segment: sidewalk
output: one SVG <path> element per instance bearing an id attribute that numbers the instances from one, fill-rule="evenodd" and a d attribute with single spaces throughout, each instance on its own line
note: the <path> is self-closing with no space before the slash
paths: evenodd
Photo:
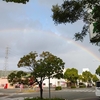
<path id="1" fill-rule="evenodd" d="M 0 93 L 0 100 L 25 100 L 22 98 L 12 98 L 12 99 L 7 97 L 11 96 L 3 93 Z"/>
<path id="2" fill-rule="evenodd" d="M 34 92 L 32 90 L 27 90 L 27 93 L 24 89 L 24 92 L 18 92 L 18 91 L 15 93 L 7 94 L 9 93 L 0 93 L 0 100 L 25 100 L 23 99 L 28 97 L 20 97 L 14 98 L 10 98 L 10 96 L 12 96 L 16 94 L 20 95 L 21 94 L 25 94 L 30 93 Z M 39 89 L 38 89 L 34 91 L 35 92 L 39 92 Z M 44 92 L 48 91 L 49 90 L 45 89 Z M 54 89 L 50 89 L 53 91 L 54 91 Z M 31 98 L 31 97 L 30 96 L 30 98 Z"/>
<path id="3" fill-rule="evenodd" d="M 9 95 L 1 93 L 0 94 L 0 100 L 24 100 L 24 97 L 12 98 L 8 98 L 11 96 L 15 94 L 13 94 Z"/>
<path id="4" fill-rule="evenodd" d="M 13 98 L 1 97 L 0 100 L 24 100 L 24 98 L 22 97 L 17 98 Z"/>
<path id="5" fill-rule="evenodd" d="M 31 90 L 27 90 L 27 92 L 25 92 L 25 90 L 21 92 L 16 91 L 18 92 L 14 93 L 10 93 L 12 94 L 8 93 L 0 93 L 0 100 L 25 100 L 23 99 L 28 97 L 23 97 L 11 98 L 9 97 L 17 94 L 19 95 L 22 94 L 26 94 L 34 92 Z M 33 91 L 36 92 L 40 92 L 38 91 Z M 30 98 L 31 98 L 31 97 L 30 96 Z"/>

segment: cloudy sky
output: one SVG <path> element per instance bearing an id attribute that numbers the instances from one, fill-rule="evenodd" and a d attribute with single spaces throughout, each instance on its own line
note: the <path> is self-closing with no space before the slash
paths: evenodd
<path id="1" fill-rule="evenodd" d="M 99 66 L 100 62 L 100 53 L 97 46 L 90 44 L 89 37 L 88 35 L 83 42 L 76 41 L 72 38 L 74 37 L 74 33 L 79 31 L 82 29 L 82 25 L 83 25 L 82 21 L 78 21 L 77 23 L 73 24 L 68 24 L 64 25 L 64 24 L 59 25 L 55 25 L 53 20 L 52 19 L 52 10 L 51 12 L 52 5 L 59 4 L 61 4 L 63 0 L 29 0 L 31 1 L 26 4 L 8 3 L 7 3 L 1 0 L 0 1 L 0 70 L 4 70 L 6 65 L 7 70 L 25 70 L 25 69 L 17 67 L 17 64 L 20 59 L 20 58 L 29 53 L 32 51 L 34 52 L 35 51 L 40 54 L 44 51 L 48 51 L 57 56 L 61 58 L 65 63 L 65 68 L 74 68 L 78 69 L 79 73 L 81 73 L 83 68 L 89 68 L 89 70 L 93 73 L 95 73 L 96 68 Z"/>

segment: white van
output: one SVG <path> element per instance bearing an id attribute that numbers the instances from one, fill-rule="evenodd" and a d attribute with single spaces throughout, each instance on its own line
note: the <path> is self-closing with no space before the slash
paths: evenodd
<path id="1" fill-rule="evenodd" d="M 100 97 L 100 81 L 97 81 L 96 83 L 95 92 L 96 96 Z"/>

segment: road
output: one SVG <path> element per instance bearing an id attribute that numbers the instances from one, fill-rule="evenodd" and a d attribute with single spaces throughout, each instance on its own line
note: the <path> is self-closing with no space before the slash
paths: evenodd
<path id="1" fill-rule="evenodd" d="M 51 93 L 51 97 L 55 97 L 64 98 L 67 100 L 99 100 L 99 98 L 95 96 L 95 92 L 94 88 L 85 88 L 83 89 L 65 89 L 58 91 L 53 91 L 52 89 Z M 15 94 L 8 96 L 10 97 L 7 97 L 13 99 L 11 98 L 25 97 L 23 98 L 28 97 L 39 97 L 40 96 L 39 92 L 29 93 L 24 93 L 26 94 L 20 93 L 17 92 L 20 90 L 16 89 L 6 89 L 8 90 L 1 89 L 0 92 L 4 92 L 6 94 L 10 94 L 14 93 Z M 48 98 L 49 96 L 48 90 L 47 92 L 45 92 L 43 93 L 43 97 L 44 97 Z"/>

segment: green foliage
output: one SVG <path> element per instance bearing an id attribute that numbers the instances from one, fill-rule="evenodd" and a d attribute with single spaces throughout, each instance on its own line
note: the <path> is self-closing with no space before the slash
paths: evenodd
<path id="1" fill-rule="evenodd" d="M 15 72 L 11 72 L 13 73 L 9 74 L 7 78 L 9 83 L 12 85 L 16 83 L 17 82 L 16 77 L 16 73 Z"/>
<path id="2" fill-rule="evenodd" d="M 80 85 L 79 88 L 86 88 L 86 85 Z"/>
<path id="3" fill-rule="evenodd" d="M 20 3 L 26 4 L 26 3 L 30 1 L 28 0 L 2 0 L 8 2 Z"/>
<path id="4" fill-rule="evenodd" d="M 64 78 L 73 83 L 76 83 L 78 78 L 78 70 L 74 68 L 69 69 L 71 68 L 69 68 L 67 69 L 66 70 L 64 74 Z"/>
<path id="5" fill-rule="evenodd" d="M 38 56 L 36 52 L 32 53 L 34 52 L 30 52 L 28 55 L 24 55 L 20 60 L 17 65 L 19 67 L 24 67 L 29 68 L 29 70 L 33 71 L 35 66 L 37 65 L 37 62 L 36 57 Z"/>
<path id="6" fill-rule="evenodd" d="M 63 24 L 70 23 L 74 23 L 78 21 L 79 20 L 83 20 L 84 24 L 84 25 L 81 32 L 79 32 L 75 33 L 75 40 L 78 40 L 83 41 L 84 37 L 87 35 L 89 27 L 90 24 L 94 22 L 93 26 L 94 25 L 93 33 L 94 32 L 99 33 L 100 35 L 100 12 L 99 14 L 100 8 L 100 0 L 64 0 L 62 4 L 60 5 L 53 5 L 52 8 L 53 16 L 52 14 L 53 21 L 57 24 L 65 23 Z M 91 42 L 97 44 L 97 46 L 99 41 L 100 43 L 100 40 L 99 40 L 95 42 L 91 41 Z"/>
<path id="7" fill-rule="evenodd" d="M 19 66 L 17 67 L 25 67 L 29 69 L 30 71 L 31 69 L 31 75 L 33 75 L 35 79 L 35 80 L 38 84 L 40 88 L 40 95 L 42 100 L 42 91 L 43 93 L 42 88 L 42 84 L 46 77 L 47 78 L 49 79 L 51 76 L 52 78 L 54 77 L 59 78 L 57 79 L 62 78 L 63 78 L 63 74 L 64 66 L 65 62 L 64 64 L 63 60 L 56 56 L 55 56 L 49 52 L 43 52 L 39 55 L 35 52 L 31 52 L 27 55 L 23 56 L 20 60 L 17 65 Z M 40 80 L 37 79 L 40 78 Z"/>
<path id="8" fill-rule="evenodd" d="M 76 88 L 76 86 L 71 86 L 71 88 Z"/>
<path id="9" fill-rule="evenodd" d="M 45 77 L 52 77 L 61 78 L 63 77 L 63 73 L 64 65 L 65 64 L 59 57 L 55 56 L 49 52 L 42 52 L 42 54 L 38 55 L 35 51 L 34 53 L 33 52 L 29 53 L 29 54 L 22 57 L 18 63 L 18 67 L 25 67 L 29 68 L 32 72 L 32 75 L 36 78 L 43 77 L 41 78 L 45 79 Z"/>
<path id="10" fill-rule="evenodd" d="M 100 66 L 99 64 L 98 68 L 97 68 L 95 73 L 100 76 Z"/>
<path id="11" fill-rule="evenodd" d="M 96 19 L 94 23 L 93 24 L 94 27 L 93 32 L 96 33 L 100 33 L 100 12 L 99 14 L 100 9 L 100 5 L 95 5 L 92 11 L 92 15 L 94 19 Z"/>
<path id="12" fill-rule="evenodd" d="M 68 1 L 70 0 L 66 0 L 66 2 L 65 0 L 61 6 L 55 5 L 56 6 L 52 6 L 53 16 L 52 17 L 56 24 L 64 23 L 68 22 L 69 23 L 73 23 L 77 21 L 77 20 L 81 18 L 84 13 L 84 10 L 81 2 L 79 0 L 78 2 L 73 0 Z"/>
<path id="13" fill-rule="evenodd" d="M 13 71 L 13 72 L 9 74 L 7 78 L 9 83 L 12 85 L 16 84 L 17 83 L 23 82 L 23 84 L 28 84 L 28 78 L 25 78 L 25 80 L 22 79 L 28 74 L 26 72 L 20 71 Z"/>
<path id="14" fill-rule="evenodd" d="M 47 98 L 43 98 L 42 100 L 66 100 L 62 98 L 50 98 L 52 99 Z M 37 97 L 38 98 L 26 98 L 23 100 L 41 100 L 41 98 Z"/>
<path id="15" fill-rule="evenodd" d="M 79 82 L 83 80 L 83 79 L 82 75 L 78 75 L 78 78 Z"/>
<path id="16" fill-rule="evenodd" d="M 94 82 L 99 81 L 98 77 L 95 75 L 93 75 L 92 80 Z"/>
<path id="17" fill-rule="evenodd" d="M 62 87 L 61 86 L 57 86 L 56 88 L 55 86 L 55 90 L 62 90 Z"/>
<path id="18" fill-rule="evenodd" d="M 86 71 L 82 73 L 84 83 L 85 82 L 91 82 L 93 74 L 92 76 L 91 72 L 87 71 Z"/>

